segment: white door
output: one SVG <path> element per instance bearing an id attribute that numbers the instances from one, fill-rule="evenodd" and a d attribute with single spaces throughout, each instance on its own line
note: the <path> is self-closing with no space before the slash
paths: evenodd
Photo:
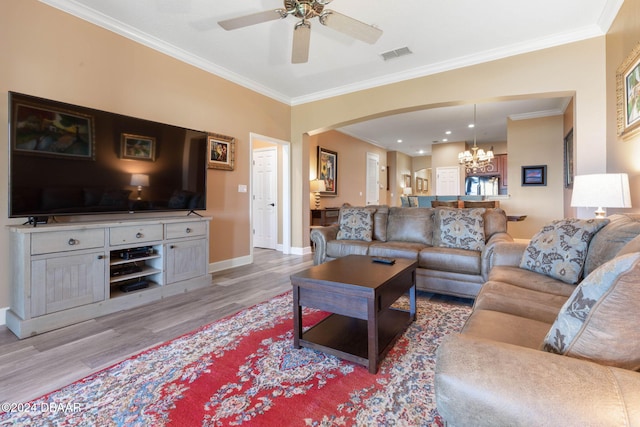
<path id="1" fill-rule="evenodd" d="M 367 153 L 366 176 L 366 205 L 379 205 L 379 190 L 380 186 L 379 167 L 379 155 L 372 153 Z"/>
<path id="2" fill-rule="evenodd" d="M 460 195 L 460 170 L 458 166 L 454 166 L 452 167 L 438 167 L 436 170 L 436 186 L 435 191 L 436 195 Z"/>
<path id="3" fill-rule="evenodd" d="M 254 227 L 253 246 L 263 248 L 276 249 L 277 241 L 277 209 L 276 205 L 278 192 L 277 191 L 277 147 L 253 150 L 253 221 Z"/>

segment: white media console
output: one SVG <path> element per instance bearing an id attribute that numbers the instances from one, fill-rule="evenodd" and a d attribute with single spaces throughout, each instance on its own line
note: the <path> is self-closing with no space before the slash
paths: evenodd
<path id="1" fill-rule="evenodd" d="M 12 299 L 6 322 L 9 329 L 21 339 L 107 314 L 138 306 L 190 290 L 211 285 L 211 277 L 208 272 L 209 224 L 211 217 L 182 216 L 108 222 L 104 221 L 50 224 L 34 226 L 10 226 L 11 280 Z"/>

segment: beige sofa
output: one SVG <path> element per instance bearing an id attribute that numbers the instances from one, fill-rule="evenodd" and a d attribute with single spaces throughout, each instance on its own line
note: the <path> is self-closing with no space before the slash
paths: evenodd
<path id="1" fill-rule="evenodd" d="M 544 266 L 549 254 L 553 239 L 532 239 L 532 244 L 502 243 L 495 245 L 491 261 L 492 269 L 475 302 L 473 311 L 461 333 L 447 337 L 437 351 L 435 386 L 438 411 L 449 426 L 640 426 L 640 269 L 640 215 L 615 215 L 608 218 L 610 222 L 594 234 L 585 247 L 583 279 L 578 285 L 563 280 L 564 268 L 532 271 Z M 567 237 L 568 249 L 574 249 L 582 243 L 575 237 Z M 538 256 L 539 264 L 527 262 L 533 255 Z"/>
<path id="2" fill-rule="evenodd" d="M 474 298 L 487 278 L 490 255 L 496 242 L 513 242 L 507 231 L 507 216 L 501 208 L 456 209 L 444 207 L 432 208 L 379 206 L 359 208 L 347 206 L 341 208 L 338 224 L 328 227 L 316 228 L 311 231 L 311 239 L 315 246 L 314 261 L 316 265 L 340 257 L 352 254 L 399 258 L 417 259 L 416 284 L 418 289 L 438 293 L 468 298 Z M 354 217 L 370 217 L 370 221 L 364 220 L 364 225 L 355 220 L 355 226 L 349 222 Z M 345 233 L 348 228 L 351 232 Z"/>

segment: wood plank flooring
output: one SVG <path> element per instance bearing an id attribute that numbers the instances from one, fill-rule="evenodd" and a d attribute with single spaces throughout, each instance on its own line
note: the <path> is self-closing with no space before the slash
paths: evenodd
<path id="1" fill-rule="evenodd" d="M 182 335 L 221 318 L 285 292 L 291 290 L 290 275 L 313 265 L 312 256 L 285 255 L 273 250 L 254 249 L 254 264 L 213 273 L 213 286 L 168 298 L 155 303 L 105 316 L 22 340 L 17 339 L 5 326 L 0 326 L 0 403 L 18 403 L 28 401 L 67 385 L 86 376 L 119 362 L 128 357 Z M 427 296 L 433 299 L 445 299 L 463 304 L 472 304 L 470 300 L 419 293 L 423 297 Z"/>
<path id="2" fill-rule="evenodd" d="M 312 256 L 283 255 L 275 250 L 254 249 L 254 264 L 223 271 L 213 274 L 213 286 L 165 299 L 155 303 L 105 316 L 22 340 L 17 339 L 5 326 L 0 326 L 0 402 L 24 402 L 55 390 L 149 348 L 165 342 L 226 316 L 282 293 L 291 290 L 289 275 L 313 265 Z"/>

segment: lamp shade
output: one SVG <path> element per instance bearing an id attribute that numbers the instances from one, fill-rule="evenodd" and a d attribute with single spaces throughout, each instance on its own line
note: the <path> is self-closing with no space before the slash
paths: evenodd
<path id="1" fill-rule="evenodd" d="M 412 188 L 410 187 L 405 187 L 403 190 L 403 194 L 408 195 L 412 194 L 413 192 Z"/>
<path id="2" fill-rule="evenodd" d="M 618 208 L 631 208 L 631 202 L 628 175 L 624 174 L 601 174 L 579 175 L 574 178 L 573 191 L 571 202 L 571 207 L 594 207 L 601 208 L 605 207 Z"/>
<path id="3" fill-rule="evenodd" d="M 131 179 L 130 185 L 135 186 L 148 187 L 149 185 L 149 175 L 143 174 L 132 174 Z"/>
<path id="4" fill-rule="evenodd" d="M 310 183 L 310 191 L 315 193 L 317 192 L 321 192 L 326 191 L 326 188 L 324 180 L 315 179 L 317 180 L 312 180 Z"/>

